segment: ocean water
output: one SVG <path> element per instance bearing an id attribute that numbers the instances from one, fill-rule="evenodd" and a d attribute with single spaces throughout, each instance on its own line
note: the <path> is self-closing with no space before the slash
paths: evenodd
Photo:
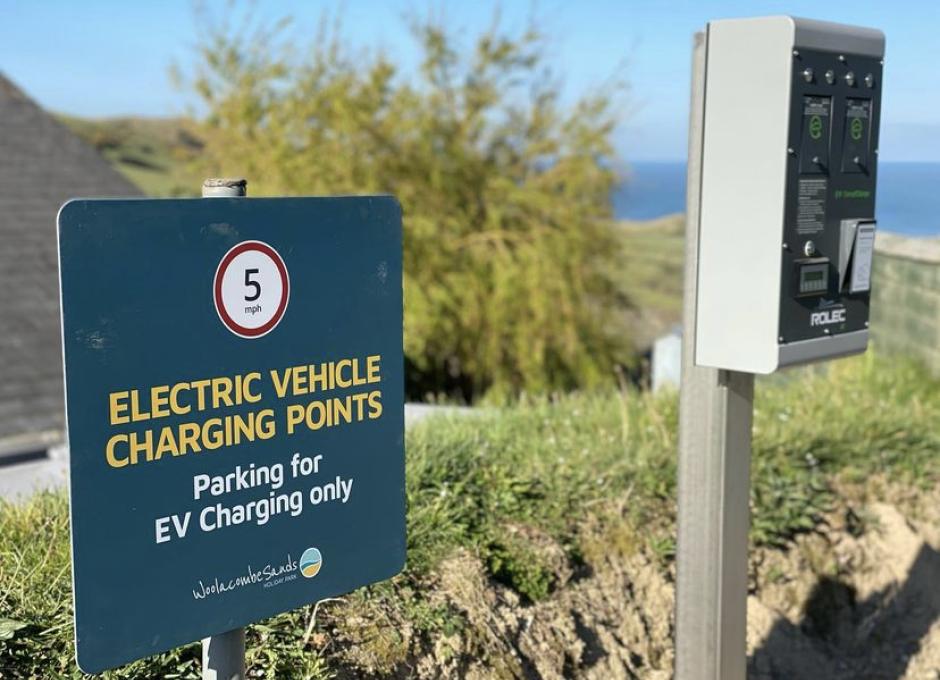
<path id="1" fill-rule="evenodd" d="M 882 162 L 879 167 L 876 213 L 879 229 L 915 236 L 940 236 L 940 163 L 900 163 Z M 680 162 L 646 162 L 633 164 L 628 171 L 625 182 L 613 193 L 612 200 L 615 216 L 620 219 L 645 220 L 685 210 L 685 164 Z"/>

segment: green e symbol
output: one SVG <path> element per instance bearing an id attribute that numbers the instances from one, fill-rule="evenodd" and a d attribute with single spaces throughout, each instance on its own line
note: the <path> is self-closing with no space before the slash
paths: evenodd
<path id="1" fill-rule="evenodd" d="M 864 124 L 861 118 L 853 118 L 853 119 L 850 125 L 850 133 L 853 140 L 857 141 L 861 140 L 864 128 Z"/>
<path id="2" fill-rule="evenodd" d="M 809 129 L 809 134 L 812 139 L 816 140 L 821 139 L 823 126 L 821 117 L 818 115 L 814 115 L 810 118 Z"/>

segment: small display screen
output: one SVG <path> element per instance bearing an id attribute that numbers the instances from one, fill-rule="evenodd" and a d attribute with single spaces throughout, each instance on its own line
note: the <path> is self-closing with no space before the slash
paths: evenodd
<path id="1" fill-rule="evenodd" d="M 818 263 L 800 266 L 799 283 L 799 294 L 813 294 L 824 293 L 828 287 L 828 263 Z"/>

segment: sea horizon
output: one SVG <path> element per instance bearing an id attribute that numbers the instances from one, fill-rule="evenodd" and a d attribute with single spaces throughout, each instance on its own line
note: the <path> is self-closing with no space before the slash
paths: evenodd
<path id="1" fill-rule="evenodd" d="M 879 163 L 878 191 L 876 203 L 876 217 L 879 229 L 911 236 L 938 237 L 940 233 L 940 162 L 898 161 L 884 161 Z M 611 198 L 615 218 L 634 221 L 650 220 L 667 215 L 685 212 L 686 161 L 664 161 L 640 161 L 628 165 L 621 183 L 614 191 Z"/>

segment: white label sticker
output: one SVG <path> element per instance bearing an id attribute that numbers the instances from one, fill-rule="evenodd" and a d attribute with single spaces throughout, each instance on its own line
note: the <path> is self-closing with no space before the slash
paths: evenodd
<path id="1" fill-rule="evenodd" d="M 871 270 L 874 250 L 875 230 L 875 223 L 860 223 L 857 229 L 854 247 L 850 291 L 852 293 L 865 292 L 870 290 Z"/>
<path id="2" fill-rule="evenodd" d="M 804 235 L 817 234 L 825 229 L 826 212 L 827 179 L 800 179 L 798 185 L 797 230 L 799 234 Z"/>

